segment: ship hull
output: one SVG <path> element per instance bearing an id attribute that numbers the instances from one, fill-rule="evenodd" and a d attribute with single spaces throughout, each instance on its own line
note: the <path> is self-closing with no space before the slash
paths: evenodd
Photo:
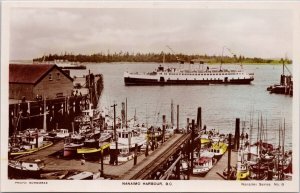
<path id="1" fill-rule="evenodd" d="M 8 166 L 8 175 L 10 179 L 29 179 L 27 178 L 39 179 L 40 177 L 41 172 L 42 174 L 42 170 L 33 171 L 31 170 L 26 170 L 18 169 L 14 167 L 10 166 Z"/>
<path id="2" fill-rule="evenodd" d="M 221 80 L 170 80 L 160 81 L 156 79 L 141 78 L 125 77 L 124 76 L 124 81 L 126 86 L 134 86 L 141 85 L 139 86 L 164 85 L 200 85 L 219 84 L 251 84 L 251 81 L 255 80 L 253 78 L 245 79 L 232 79 L 227 81 Z"/>

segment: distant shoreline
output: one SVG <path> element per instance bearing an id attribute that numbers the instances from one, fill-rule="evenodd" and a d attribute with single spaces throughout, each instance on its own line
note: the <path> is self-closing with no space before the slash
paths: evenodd
<path id="1" fill-rule="evenodd" d="M 84 64 L 105 64 L 124 63 L 128 64 L 132 63 L 154 64 L 153 63 L 159 64 L 163 64 L 162 62 L 154 62 L 156 61 L 150 62 L 140 62 L 136 61 L 130 62 L 126 61 L 110 62 L 81 62 L 75 61 L 75 63 Z M 242 63 L 222 63 L 222 65 L 260 65 L 281 65 L 283 64 L 279 62 L 265 63 L 257 63 L 249 62 L 246 62 Z M 31 60 L 12 60 L 8 62 L 11 64 L 15 63 L 26 64 L 30 64 L 34 63 L 41 64 L 44 62 L 34 62 Z M 203 64 L 214 65 L 220 65 L 220 63 L 205 63 Z M 45 61 L 44 63 L 52 64 L 56 63 L 53 61 Z M 178 64 L 180 63 L 172 62 L 165 62 L 164 64 Z M 294 65 L 291 63 L 284 63 L 287 65 Z M 194 63 L 195 65 L 199 65 L 199 63 Z M 186 62 L 185 65 L 191 63 Z"/>

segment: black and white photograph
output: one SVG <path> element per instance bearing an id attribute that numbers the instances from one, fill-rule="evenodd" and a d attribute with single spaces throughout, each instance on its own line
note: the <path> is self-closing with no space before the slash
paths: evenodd
<path id="1" fill-rule="evenodd" d="M 202 191 L 277 191 L 284 192 L 299 191 L 299 58 L 300 20 L 299 3 L 290 1 L 264 2 L 243 1 L 231 2 L 207 2 L 153 1 L 121 2 L 117 1 L 85 2 L 25 2 L 2 2 L 1 45 L 1 177 L 3 190 L 8 191 L 135 191 Z"/>

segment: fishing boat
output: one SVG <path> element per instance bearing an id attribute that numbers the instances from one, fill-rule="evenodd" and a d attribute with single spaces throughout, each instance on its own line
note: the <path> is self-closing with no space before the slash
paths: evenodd
<path id="1" fill-rule="evenodd" d="M 193 173 L 193 174 L 201 176 L 205 176 L 210 170 L 213 166 L 213 161 L 214 153 L 206 151 L 202 152 L 199 152 L 195 154 L 194 164 Z"/>
<path id="2" fill-rule="evenodd" d="M 117 133 L 118 137 L 117 141 L 116 142 L 112 142 L 110 146 L 110 150 L 113 152 L 117 152 L 118 157 L 118 161 L 123 162 L 121 161 L 125 162 L 128 161 L 134 157 L 133 150 L 134 152 L 136 145 L 138 149 L 142 149 L 141 148 L 146 142 L 147 141 L 144 135 L 140 135 L 139 133 L 133 132 L 135 131 L 129 128 L 126 129 L 118 129 Z"/>
<path id="3" fill-rule="evenodd" d="M 22 161 L 14 160 L 9 160 L 8 165 L 8 175 L 13 177 L 14 178 L 31 177 L 35 178 L 39 178 L 42 171 L 45 166 L 45 165 L 44 161 L 39 159 L 33 160 L 27 159 L 29 160 L 20 160 Z"/>
<path id="4" fill-rule="evenodd" d="M 64 138 L 69 136 L 70 135 L 68 131 L 68 129 L 57 129 L 59 130 L 54 130 L 45 135 L 45 139 L 51 140 L 56 139 L 64 139 Z"/>
<path id="5" fill-rule="evenodd" d="M 81 155 L 85 157 L 99 157 L 100 153 L 105 151 L 109 149 L 111 145 L 110 143 L 112 136 L 110 133 L 100 133 L 100 130 L 98 135 L 97 131 L 94 135 L 92 135 L 88 136 L 84 141 L 84 145 L 82 147 L 78 148 L 77 149 L 77 154 Z"/>
<path id="6" fill-rule="evenodd" d="M 228 145 L 225 143 L 222 142 L 218 142 L 213 144 L 212 145 L 209 151 L 214 153 L 214 158 L 218 159 L 217 160 L 221 158 L 222 156 L 227 150 Z"/>
<path id="7" fill-rule="evenodd" d="M 250 172 L 247 164 L 245 163 L 238 162 L 237 166 L 236 179 L 239 180 L 247 180 L 249 178 L 250 174 Z"/>
<path id="8" fill-rule="evenodd" d="M 272 162 L 274 160 L 275 156 L 275 155 L 270 152 L 266 152 L 268 153 L 262 154 L 260 155 L 261 161 L 264 162 Z"/>
<path id="9" fill-rule="evenodd" d="M 83 136 L 80 134 L 72 134 L 71 136 L 65 139 L 64 146 L 64 151 L 63 156 L 66 157 L 71 157 L 76 155 L 77 151 L 77 149 L 83 147 L 84 143 L 84 136 Z"/>
<path id="10" fill-rule="evenodd" d="M 283 71 L 280 77 L 280 84 L 275 84 L 268 87 L 267 86 L 267 91 L 269 91 L 271 93 L 279 94 L 283 94 L 293 96 L 293 76 L 291 72 L 285 64 L 285 60 L 282 60 L 283 66 Z M 286 75 L 285 72 L 285 68 L 289 73 L 289 75 Z"/>
<path id="11" fill-rule="evenodd" d="M 19 132 L 18 134 L 14 134 L 9 140 L 9 157 L 11 158 L 17 156 L 23 155 L 30 154 L 53 145 L 53 142 L 49 141 L 44 141 L 44 136 L 39 133 L 38 129 L 28 129 L 23 132 Z"/>
<path id="12" fill-rule="evenodd" d="M 258 162 L 254 164 L 251 164 L 249 167 L 251 171 L 252 172 L 256 174 L 261 173 L 261 174 L 266 172 L 268 169 L 268 164 Z"/>

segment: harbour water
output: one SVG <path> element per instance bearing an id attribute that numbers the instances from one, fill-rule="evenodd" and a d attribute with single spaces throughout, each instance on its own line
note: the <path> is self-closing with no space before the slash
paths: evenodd
<path id="1" fill-rule="evenodd" d="M 278 144 L 278 130 L 280 122 L 283 126 L 283 120 L 285 117 L 285 145 L 287 149 L 292 149 L 292 97 L 283 95 L 271 94 L 265 90 L 270 85 L 279 83 L 280 75 L 282 72 L 282 65 L 243 65 L 244 69 L 254 73 L 255 78 L 251 85 L 198 85 L 188 86 L 184 85 L 168 86 L 124 86 L 123 75 L 124 71 L 135 72 L 151 72 L 158 67 L 158 63 L 102 63 L 100 64 L 87 64 L 87 67 L 93 74 L 102 73 L 104 78 L 104 88 L 99 105 L 103 108 L 108 108 L 115 103 L 117 104 L 117 116 L 120 116 L 121 108 L 121 102 L 125 102 L 126 98 L 128 102 L 128 119 L 133 118 L 135 113 L 140 124 L 144 123 L 150 125 L 161 125 L 162 119 L 162 115 L 166 115 L 169 122 L 171 115 L 171 98 L 174 102 L 175 118 L 176 116 L 176 105 L 180 105 L 180 128 L 185 127 L 187 118 L 196 119 L 197 107 L 202 107 L 202 121 L 209 129 L 213 128 L 223 133 L 230 133 L 234 134 L 235 122 L 235 118 L 239 118 L 246 122 L 245 131 L 249 133 L 249 129 L 250 114 L 253 114 L 253 121 L 252 138 L 256 140 L 257 136 L 258 119 L 263 119 L 264 129 L 267 133 L 266 137 L 268 142 L 274 144 Z M 81 76 L 88 71 L 79 71 L 75 70 L 70 75 Z M 241 68 L 237 65 L 223 65 L 223 68 Z M 179 64 L 165 64 L 166 67 L 170 66 L 179 67 Z M 220 65 L 212 65 L 217 69 Z M 287 67 L 292 71 L 292 66 Z M 190 64 L 186 64 L 187 69 Z"/>

